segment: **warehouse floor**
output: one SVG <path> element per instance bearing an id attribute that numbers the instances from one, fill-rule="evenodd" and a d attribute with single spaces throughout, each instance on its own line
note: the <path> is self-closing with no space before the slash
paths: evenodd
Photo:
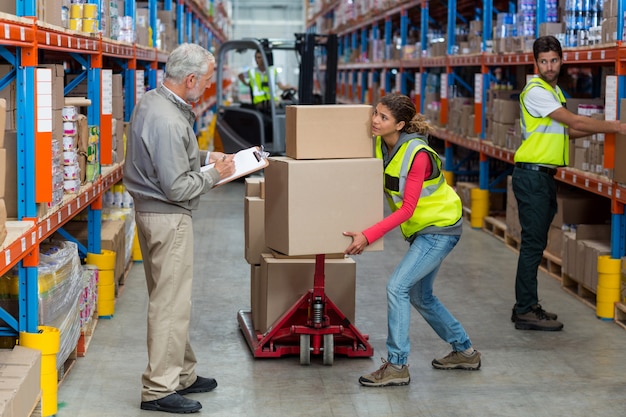
<path id="1" fill-rule="evenodd" d="M 410 358 L 411 385 L 401 387 L 369 388 L 358 385 L 358 376 L 376 370 L 385 356 L 386 320 L 385 286 L 388 276 L 406 250 L 406 244 L 395 230 L 384 238 L 385 251 L 365 253 L 357 258 L 356 327 L 368 336 L 375 353 L 371 358 L 349 358 L 337 355 L 332 366 L 324 366 L 320 357 L 313 354 L 310 366 L 301 366 L 299 356 L 270 359 L 254 359 L 238 326 L 237 312 L 250 306 L 249 266 L 244 259 L 243 208 L 244 183 L 236 182 L 220 187 L 204 197 L 195 217 L 195 275 L 191 339 L 199 361 L 198 374 L 217 378 L 219 386 L 211 393 L 190 395 L 204 405 L 199 415 L 230 417 L 321 416 L 446 416 L 570 416 L 593 417 L 624 415 L 624 388 L 626 381 L 626 330 L 611 321 L 597 320 L 595 311 L 562 289 L 556 279 L 540 273 L 540 297 L 544 308 L 557 313 L 566 326 L 558 333 L 515 330 L 509 318 L 514 299 L 514 278 L 517 254 L 486 232 L 466 226 L 459 244 L 444 263 L 436 283 L 435 293 L 464 325 L 476 348 L 482 352 L 482 367 L 478 372 L 434 370 L 430 360 L 447 354 L 449 349 L 414 311 L 411 326 L 412 352 Z M 134 263 L 116 304 L 114 318 L 99 321 L 85 356 L 78 358 L 58 390 L 58 417 L 128 417 L 166 414 L 139 410 L 141 377 L 147 361 L 145 344 L 147 299 L 142 263 Z"/>

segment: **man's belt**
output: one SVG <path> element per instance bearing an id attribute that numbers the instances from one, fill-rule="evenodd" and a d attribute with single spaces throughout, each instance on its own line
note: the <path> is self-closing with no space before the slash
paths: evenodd
<path id="1" fill-rule="evenodd" d="M 542 172 L 547 174 L 553 176 L 557 173 L 557 169 L 555 168 L 536 164 L 528 163 L 517 162 L 516 164 L 515 162 L 515 167 L 527 170 Z"/>

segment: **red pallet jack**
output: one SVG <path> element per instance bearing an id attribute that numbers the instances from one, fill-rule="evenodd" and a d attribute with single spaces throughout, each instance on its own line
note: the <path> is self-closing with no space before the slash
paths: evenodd
<path id="1" fill-rule="evenodd" d="M 311 354 L 323 354 L 323 365 L 333 365 L 335 354 L 341 354 L 350 357 L 372 357 L 373 349 L 368 342 L 368 335 L 361 334 L 332 301 L 325 294 L 325 277 L 324 272 L 325 254 L 316 255 L 313 288 L 299 298 L 293 306 L 288 310 L 263 334 L 256 331 L 253 326 L 251 312 L 242 310 L 238 312 L 238 320 L 240 328 L 255 358 L 261 358 L 280 357 L 286 355 L 295 355 L 299 353 L 301 365 L 309 365 Z"/>

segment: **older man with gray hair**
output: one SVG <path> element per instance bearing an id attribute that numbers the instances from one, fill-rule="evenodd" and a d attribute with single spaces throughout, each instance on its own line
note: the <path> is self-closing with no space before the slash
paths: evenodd
<path id="1" fill-rule="evenodd" d="M 148 365 L 142 377 L 141 409 L 174 413 L 194 413 L 202 408 L 200 402 L 182 397 L 186 394 L 212 391 L 217 385 L 216 379 L 197 376 L 195 369 L 197 361 L 189 340 L 193 271 L 193 240 L 192 211 L 198 207 L 200 196 L 211 190 L 218 181 L 235 173 L 234 156 L 212 151 L 205 160 L 201 157 L 194 129 L 195 115 L 192 110 L 192 103 L 199 101 L 211 83 L 215 67 L 215 58 L 209 51 L 196 44 L 181 44 L 170 55 L 166 64 L 164 83 L 157 88 L 146 93 L 136 105 L 129 124 L 126 160 L 124 168 L 124 184 L 134 200 L 138 237 L 142 254 L 149 299 L 147 323 Z M 200 166 L 205 162 L 214 163 L 214 167 L 201 173 Z"/>

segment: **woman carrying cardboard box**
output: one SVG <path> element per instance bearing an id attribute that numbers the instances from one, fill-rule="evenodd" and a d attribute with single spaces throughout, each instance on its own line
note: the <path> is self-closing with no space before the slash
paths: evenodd
<path id="1" fill-rule="evenodd" d="M 459 197 L 446 182 L 443 174 L 441 161 L 437 154 L 427 143 L 429 127 L 421 114 L 417 114 L 414 104 L 409 97 L 399 94 L 387 94 L 377 104 L 372 116 L 372 131 L 376 141 L 376 157 L 383 160 L 384 170 L 384 189 L 392 214 L 362 232 L 343 232 L 353 240 L 343 253 L 351 255 L 361 254 L 365 247 L 399 225 L 403 235 L 410 245 L 408 251 L 387 282 L 388 317 L 387 358 L 379 369 L 372 373 L 359 377 L 361 385 L 377 387 L 395 385 L 406 385 L 411 381 L 407 363 L 410 350 L 409 324 L 412 305 L 443 340 L 451 344 L 452 352 L 446 356 L 432 361 L 432 366 L 437 369 L 453 369 L 478 370 L 481 365 L 481 355 L 473 346 L 463 327 L 433 294 L 433 283 L 443 260 L 452 250 L 459 240 L 462 230 L 462 207 Z"/>

